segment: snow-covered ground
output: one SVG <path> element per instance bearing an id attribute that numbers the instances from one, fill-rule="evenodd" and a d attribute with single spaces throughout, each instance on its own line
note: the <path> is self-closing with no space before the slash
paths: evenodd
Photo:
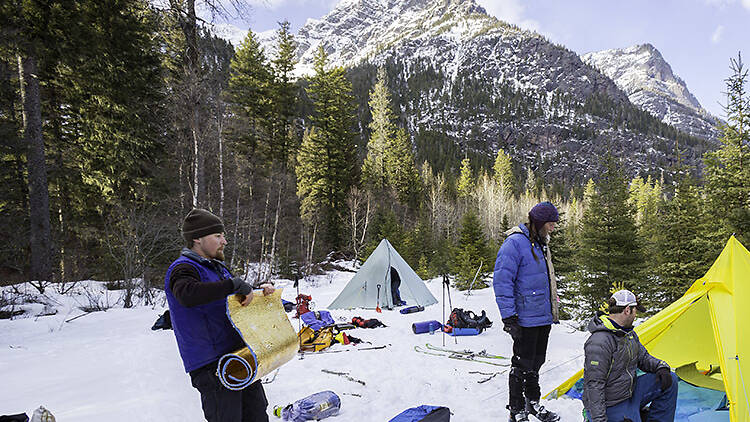
<path id="1" fill-rule="evenodd" d="M 77 307 L 88 305 L 91 295 L 63 296 L 48 288 L 44 300 L 49 303 L 45 311 L 58 310 L 55 315 L 0 320 L 0 414 L 31 413 L 42 404 L 60 421 L 203 421 L 199 397 L 181 363 L 172 330 L 151 331 L 151 327 L 166 306 L 143 306 L 127 309 L 116 307 L 64 322 L 84 313 Z M 318 354 L 295 358 L 264 379 L 269 403 L 269 416 L 274 405 L 285 405 L 315 392 L 331 389 L 342 398 L 341 412 L 331 421 L 387 421 L 405 409 L 423 404 L 448 406 L 454 421 L 507 421 L 507 371 L 482 384 L 478 382 L 507 368 L 422 354 L 415 351 L 414 346 L 429 343 L 442 347 L 443 337 L 440 333 L 415 335 L 410 328 L 413 322 L 443 319 L 440 302 L 419 313 L 403 315 L 396 311 L 338 310 L 330 312 L 338 322 L 350 321 L 353 316 L 380 319 L 387 328 L 351 330 L 347 333 L 376 345 L 389 345 L 384 349 Z M 510 357 L 512 345 L 510 337 L 504 333 L 492 291 L 489 287 L 469 295 L 451 288 L 452 306 L 480 312 L 485 309 L 494 325 L 479 336 L 454 338 L 445 335 L 445 347 L 486 351 Z M 553 326 L 547 360 L 541 371 L 540 381 L 544 395 L 582 366 L 582 346 L 587 336 L 563 323 Z M 332 272 L 300 282 L 300 292 L 312 295 L 317 310 L 325 309 L 352 277 L 353 272 Z M 544 402 L 547 407 L 561 414 L 563 421 L 581 421 L 582 404 L 579 400 L 561 399 Z M 439 278 L 425 283 L 438 300 L 442 300 L 442 286 Z M 276 285 L 285 288 L 282 297 L 292 301 L 296 294 L 289 281 L 281 280 Z M 322 369 L 348 373 L 352 377 L 365 382 L 364 386 L 339 376 L 323 373 Z M 97 299 L 115 304 L 119 292 L 111 292 Z M 101 283 L 85 282 L 76 287 L 82 294 L 84 286 L 90 291 Z M 30 314 L 45 313 L 42 305 L 36 305 Z M 329 351 L 351 347 L 336 344 Z M 291 319 L 296 330 L 299 321 Z M 446 297 L 446 316 L 449 311 Z"/>

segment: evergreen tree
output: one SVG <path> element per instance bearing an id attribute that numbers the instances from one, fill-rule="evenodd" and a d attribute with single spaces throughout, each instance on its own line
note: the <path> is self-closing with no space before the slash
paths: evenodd
<path id="1" fill-rule="evenodd" d="M 701 207 L 701 198 L 697 186 L 690 174 L 686 172 L 678 179 L 673 198 L 667 201 L 664 214 L 659 220 L 658 229 L 659 233 L 655 274 L 657 278 L 653 284 L 658 290 L 652 296 L 656 305 L 666 306 L 673 302 L 683 295 L 693 282 L 704 274 L 709 267 L 709 263 L 705 261 L 706 253 L 706 243 L 703 235 L 706 222 Z"/>
<path id="2" fill-rule="evenodd" d="M 561 217 L 556 226 L 555 230 L 551 233 L 550 240 L 551 251 L 555 272 L 559 279 L 564 279 L 564 276 L 574 271 L 577 267 L 575 260 L 576 244 L 576 234 L 575 223 L 568 218 Z"/>
<path id="3" fill-rule="evenodd" d="M 372 119 L 369 126 L 371 133 L 367 146 L 367 153 L 362 168 L 362 182 L 376 193 L 385 191 L 387 182 L 386 150 L 390 141 L 394 137 L 395 127 L 393 123 L 395 117 L 391 109 L 391 102 L 387 84 L 387 75 L 384 67 L 379 67 L 377 81 L 370 94 L 369 106 L 371 111 Z"/>
<path id="4" fill-rule="evenodd" d="M 395 117 L 392 111 L 391 100 L 387 85 L 387 77 L 385 68 L 381 67 L 378 71 L 377 81 L 370 94 L 369 106 L 371 110 L 372 120 L 370 124 L 371 134 L 368 144 L 368 150 L 362 168 L 362 180 L 374 194 L 385 192 L 386 188 L 391 188 L 401 204 L 409 204 L 416 208 L 417 195 L 420 190 L 420 179 L 414 160 L 411 141 L 406 131 L 396 127 L 394 123 Z"/>
<path id="5" fill-rule="evenodd" d="M 314 67 L 315 73 L 307 89 L 308 94 L 313 101 L 314 111 L 310 118 L 312 127 L 308 132 L 297 158 L 298 195 L 305 204 L 303 214 L 310 215 L 314 209 L 316 214 L 322 218 L 325 239 L 330 248 L 338 250 L 344 246 L 347 237 L 342 229 L 347 210 L 346 196 L 352 186 L 358 182 L 358 175 L 355 168 L 356 158 L 356 148 L 354 142 L 351 88 L 351 84 L 345 77 L 344 68 L 338 67 L 327 69 L 327 55 L 321 46 L 315 57 Z"/>
<path id="6" fill-rule="evenodd" d="M 280 27 L 277 33 L 277 40 L 275 56 L 271 62 L 273 73 L 273 82 L 271 86 L 272 130 L 271 134 L 272 156 L 283 163 L 289 154 L 294 154 L 299 145 L 299 140 L 294 128 L 294 121 L 296 114 L 296 107 L 299 95 L 298 86 L 293 79 L 293 71 L 296 64 L 296 53 L 297 45 L 293 35 L 290 31 L 290 25 L 288 21 L 280 22 Z"/>
<path id="7" fill-rule="evenodd" d="M 580 242 L 577 260 L 584 272 L 582 276 L 579 294 L 583 296 L 583 303 L 587 311 L 594 311 L 606 297 L 607 293 L 614 282 L 621 282 L 638 291 L 641 286 L 641 274 L 643 263 L 632 209 L 628 202 L 628 188 L 618 162 L 611 154 L 607 154 L 604 160 L 604 171 L 596 184 L 596 190 L 592 193 L 582 218 Z"/>
<path id="8" fill-rule="evenodd" d="M 474 188 L 474 181 L 472 173 L 471 164 L 470 159 L 467 157 L 462 160 L 460 174 L 458 182 L 456 187 L 459 197 L 466 199 L 470 196 Z"/>
<path id="9" fill-rule="evenodd" d="M 404 129 L 398 128 L 395 132 L 394 136 L 390 141 L 385 152 L 386 172 L 387 178 L 391 187 L 395 191 L 397 199 L 403 204 L 410 204 L 412 208 L 416 208 L 420 199 L 419 194 L 421 190 L 420 177 L 414 161 L 414 156 L 411 142 L 407 133 Z"/>
<path id="10" fill-rule="evenodd" d="M 383 239 L 387 239 L 392 244 L 396 250 L 401 251 L 405 236 L 403 227 L 399 223 L 395 213 L 391 209 L 381 208 L 375 214 L 369 231 L 370 235 L 370 239 L 363 248 L 362 256 L 367 257 L 371 254 Z"/>
<path id="11" fill-rule="evenodd" d="M 268 70 L 268 64 L 262 48 L 256 36 L 251 30 L 237 49 L 231 63 L 230 79 L 225 94 L 229 110 L 234 117 L 233 124 L 228 132 L 228 138 L 233 141 L 236 147 L 253 158 L 256 152 L 260 152 L 264 158 L 272 158 L 275 146 L 267 143 L 270 139 L 268 134 L 269 120 L 271 75 Z"/>
<path id="12" fill-rule="evenodd" d="M 503 149 L 498 149 L 496 158 L 493 169 L 494 171 L 494 179 L 498 186 L 500 186 L 503 194 L 505 198 L 512 198 L 515 187 L 515 177 L 513 173 L 512 161 L 510 156 Z"/>
<path id="13" fill-rule="evenodd" d="M 491 270 L 492 266 L 489 258 L 490 254 L 487 247 L 486 242 L 479 219 L 473 211 L 467 211 L 462 218 L 460 238 L 458 248 L 458 252 L 455 259 L 454 268 L 456 275 L 456 287 L 461 290 L 465 290 L 469 288 L 476 289 L 480 289 L 488 286 L 483 279 L 485 274 Z M 474 282 L 473 287 L 471 284 L 481 264 L 481 269 L 479 274 Z"/>
<path id="14" fill-rule="evenodd" d="M 634 217 L 646 261 L 648 267 L 654 267 L 658 265 L 656 261 L 659 245 L 658 237 L 660 233 L 659 226 L 660 213 L 663 201 L 662 185 L 657 181 L 653 183 L 650 175 L 645 181 L 640 177 L 636 177 L 630 183 L 628 204 L 635 210 Z"/>
<path id="15" fill-rule="evenodd" d="M 721 145 L 717 151 L 708 153 L 704 156 L 706 189 L 711 217 L 716 224 L 716 228 L 710 236 L 709 240 L 713 246 L 710 254 L 716 257 L 730 235 L 735 234 L 744 245 L 750 244 L 750 98 L 746 91 L 746 86 L 748 73 L 740 57 L 731 60 L 732 75 L 727 79 L 727 104 L 725 108 L 727 113 L 727 123 L 722 126 Z"/>

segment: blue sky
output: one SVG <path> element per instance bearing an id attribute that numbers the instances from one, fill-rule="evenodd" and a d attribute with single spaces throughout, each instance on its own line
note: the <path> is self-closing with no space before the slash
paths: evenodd
<path id="1" fill-rule="evenodd" d="M 481 0 L 475 0 L 491 14 L 501 19 L 538 32 L 555 42 L 581 54 L 605 49 L 626 47 L 649 42 L 659 50 L 677 75 L 685 81 L 689 89 L 710 113 L 724 118 L 722 107 L 725 102 L 725 79 L 730 75 L 729 60 L 740 52 L 750 61 L 750 0 Z M 247 0 L 252 5 L 247 17 L 230 22 L 239 27 L 259 32 L 276 29 L 279 21 L 288 20 L 295 32 L 310 18 L 321 18 L 334 7 L 338 0 Z"/>

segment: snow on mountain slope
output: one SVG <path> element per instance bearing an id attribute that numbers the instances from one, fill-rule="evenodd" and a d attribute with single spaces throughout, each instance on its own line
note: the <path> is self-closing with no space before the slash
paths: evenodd
<path id="1" fill-rule="evenodd" d="M 607 75 L 627 94 L 632 102 L 665 122 L 691 134 L 702 137 L 715 137 L 719 134 L 714 128 L 718 120 L 702 108 L 697 99 L 690 93 L 685 82 L 677 76 L 658 50 L 650 44 L 644 44 L 621 49 L 613 49 L 585 54 L 581 58 Z"/>
<path id="2" fill-rule="evenodd" d="M 601 156 L 609 152 L 624 158 L 626 174 L 660 174 L 675 163 L 673 131 L 637 114 L 640 107 L 652 113 L 665 108 L 656 118 L 698 137 L 682 143 L 684 163 L 700 168 L 700 156 L 716 139 L 711 122 L 679 101 L 663 102 L 659 96 L 638 103 L 631 97 L 608 76 L 582 60 L 576 53 L 537 34 L 500 21 L 490 15 L 473 0 L 342 0 L 331 12 L 319 19 L 309 19 L 294 37 L 299 47 L 296 75 L 301 76 L 312 73 L 313 58 L 319 47 L 325 49 L 331 65 L 347 67 L 354 86 L 354 94 L 362 116 L 374 78 L 374 68 L 385 65 L 399 116 L 414 139 L 423 136 L 444 135 L 462 150 L 469 149 L 493 159 L 498 149 L 503 148 L 520 164 L 549 179 L 557 178 L 580 184 L 601 171 Z M 267 52 L 273 52 L 273 38 L 265 37 L 261 42 Z M 678 92 L 679 82 L 666 85 Z M 694 97 L 682 95 L 692 107 Z M 621 116 L 635 116 L 626 123 Z M 365 143 L 366 129 L 361 134 Z"/>

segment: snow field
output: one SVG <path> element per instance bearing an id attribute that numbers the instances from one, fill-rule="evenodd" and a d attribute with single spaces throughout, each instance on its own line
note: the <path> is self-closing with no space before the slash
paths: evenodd
<path id="1" fill-rule="evenodd" d="M 95 312 L 69 322 L 64 321 L 83 313 L 69 297 L 56 295 L 57 315 L 0 321 L 0 414 L 31 413 L 40 405 L 47 407 L 59 421 L 203 421 L 199 395 L 184 372 L 172 331 L 151 331 L 150 327 L 165 308 L 140 306 L 132 309 L 112 308 L 104 312 Z M 271 382 L 264 385 L 269 402 L 268 413 L 272 415 L 273 406 L 287 404 L 318 391 L 333 390 L 342 400 L 341 413 L 331 421 L 387 421 L 406 408 L 423 404 L 448 406 L 451 410 L 453 421 L 503 421 L 507 419 L 507 368 L 422 354 L 414 351 L 414 346 L 429 343 L 442 347 L 443 339 L 441 333 L 414 335 L 411 323 L 430 320 L 443 321 L 441 303 L 418 313 L 403 315 L 394 310 L 331 310 L 336 322 L 350 322 L 352 317 L 377 318 L 389 327 L 350 330 L 346 333 L 376 345 L 388 345 L 385 349 L 357 351 L 354 346 L 333 345 L 329 350 L 355 349 L 351 351 L 298 356 L 264 379 Z M 445 335 L 445 347 L 458 350 L 469 349 L 507 356 L 512 354 L 512 339 L 504 332 L 492 290 L 488 288 L 470 294 L 451 289 L 452 306 L 479 312 L 486 310 L 494 325 L 479 336 L 454 338 Z M 582 364 L 582 346 L 588 334 L 575 331 L 564 323 L 552 327 L 547 360 L 541 371 L 540 382 L 544 394 L 572 375 Z M 316 310 L 325 309 L 355 273 L 335 271 L 300 282 L 300 292 L 312 295 Z M 580 421 L 582 405 L 578 400 L 561 399 L 543 402 L 547 407 L 561 414 L 563 421 Z M 284 288 L 283 297 L 292 301 L 297 294 L 288 280 L 278 280 L 277 286 Z M 442 298 L 442 286 L 439 278 L 425 283 L 439 302 Z M 365 382 L 365 386 L 336 375 L 324 373 L 322 369 L 341 372 Z M 483 383 L 478 382 L 500 371 L 504 372 Z M 299 322 L 290 315 L 290 320 L 296 331 Z M 446 295 L 446 317 L 449 312 Z"/>

